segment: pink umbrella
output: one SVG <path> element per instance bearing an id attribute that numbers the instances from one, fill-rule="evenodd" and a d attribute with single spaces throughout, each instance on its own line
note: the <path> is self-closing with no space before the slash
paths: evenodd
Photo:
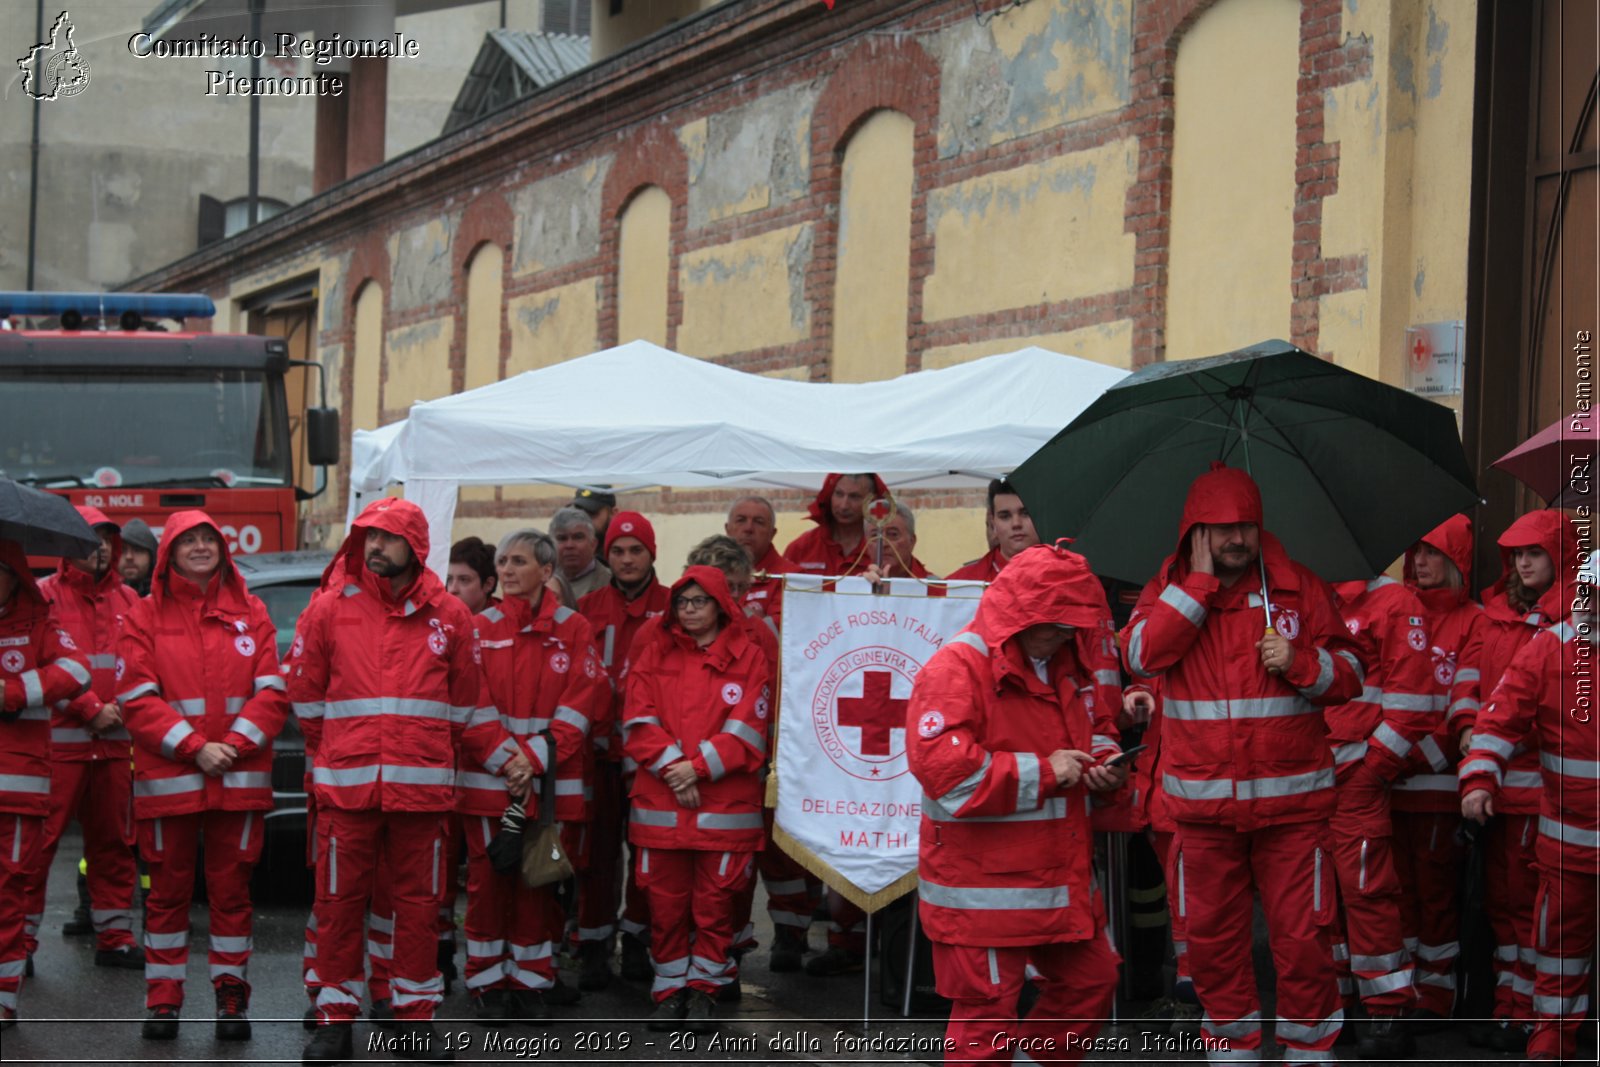
<path id="1" fill-rule="evenodd" d="M 1552 507 L 1574 507 L 1595 502 L 1596 462 L 1600 441 L 1596 416 L 1591 413 L 1564 416 L 1491 464 L 1507 472 L 1547 500 Z"/>

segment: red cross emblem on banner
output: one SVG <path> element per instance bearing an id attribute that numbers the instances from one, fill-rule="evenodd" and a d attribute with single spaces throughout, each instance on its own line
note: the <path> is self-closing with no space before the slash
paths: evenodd
<path id="1" fill-rule="evenodd" d="M 904 727 L 907 700 L 893 698 L 891 694 L 892 674 L 886 671 L 869 671 L 863 675 L 863 693 L 861 697 L 839 697 L 839 725 L 861 728 L 861 753 L 865 756 L 886 756 L 890 754 L 891 729 Z"/>

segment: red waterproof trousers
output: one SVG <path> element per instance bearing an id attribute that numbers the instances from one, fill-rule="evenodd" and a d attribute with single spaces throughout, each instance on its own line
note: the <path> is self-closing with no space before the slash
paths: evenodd
<path id="1" fill-rule="evenodd" d="M 44 909 L 49 874 L 61 837 L 71 819 L 76 816 L 82 828 L 92 917 L 99 949 L 114 949 L 133 944 L 132 915 L 137 868 L 132 849 L 133 831 L 131 816 L 132 770 L 127 758 L 106 760 L 54 761 L 52 765 L 50 814 L 45 819 L 41 844 L 32 873 L 29 910 L 28 952 L 37 950 L 37 924 Z"/>
<path id="2" fill-rule="evenodd" d="M 366 917 L 366 960 L 368 980 L 365 989 L 372 1002 L 389 1000 L 391 996 L 390 975 L 393 951 L 394 916 L 389 890 L 390 878 L 387 868 L 387 857 L 381 849 L 378 863 L 379 873 L 374 882 L 373 896 Z M 317 918 L 314 910 L 308 917 L 304 937 L 302 974 L 306 990 L 314 1005 L 318 997 L 321 980 L 316 969 L 318 950 Z"/>
<path id="3" fill-rule="evenodd" d="M 1180 908 L 1187 913 L 1190 962 L 1196 991 L 1205 1013 L 1201 1034 L 1224 1042 L 1224 1051 L 1207 1053 L 1213 1059 L 1239 1058 L 1239 1054 L 1261 1048 L 1260 1006 L 1252 964 L 1253 896 L 1258 890 L 1269 930 L 1269 943 L 1277 972 L 1277 1040 L 1291 1059 L 1331 1050 L 1343 1024 L 1333 965 L 1330 931 L 1337 902 L 1332 859 L 1322 823 L 1288 823 L 1245 833 L 1209 824 L 1181 823 L 1178 831 Z"/>
<path id="4" fill-rule="evenodd" d="M 358 1015 L 363 990 L 364 929 L 370 900 L 375 914 L 380 906 L 374 894 L 381 869 L 386 869 L 394 920 L 389 1001 L 398 1020 L 429 1020 L 442 997 L 442 979 L 437 966 L 436 943 L 437 912 L 443 884 L 445 812 L 351 811 L 323 808 L 318 811 L 318 858 L 314 910 L 317 928 L 318 1008 L 322 1024 L 351 1022 Z M 384 852 L 406 862 L 379 863 Z"/>
<path id="5" fill-rule="evenodd" d="M 1175 844 L 1176 834 L 1151 830 L 1150 834 L 1153 849 L 1162 865 L 1166 884 L 1166 896 L 1169 914 L 1169 924 L 1175 959 L 1175 977 L 1177 981 L 1192 981 L 1188 958 L 1187 917 L 1179 895 L 1179 879 L 1177 865 L 1178 849 Z"/>
<path id="6" fill-rule="evenodd" d="M 955 1045 L 946 1055 L 946 1063 L 1005 1063 L 1038 1061 L 1078 1061 L 1108 1015 L 1113 998 L 1119 959 L 1102 932 L 1090 940 L 1023 947 L 986 948 L 933 943 L 936 991 L 953 1002 L 945 1037 Z M 1026 971 L 1039 988 L 1040 997 L 1020 1026 L 1013 1019 Z"/>
<path id="7" fill-rule="evenodd" d="M 1600 900 L 1600 869 L 1575 865 L 1555 869 L 1542 864 L 1535 911 L 1535 973 L 1532 1006 L 1536 1020 L 1527 1048 L 1528 1059 L 1576 1059 L 1576 1033 L 1588 1009 L 1589 974 L 1596 945 L 1596 915 Z"/>
<path id="8" fill-rule="evenodd" d="M 649 900 L 651 957 L 655 972 L 651 996 L 660 1002 L 686 986 L 713 995 L 737 976 L 737 963 L 732 954 L 736 900 L 754 878 L 754 855 L 749 852 L 726 852 L 638 847 L 635 880 Z"/>
<path id="9" fill-rule="evenodd" d="M 1490 822 L 1487 836 L 1485 908 L 1495 939 L 1494 964 L 1497 982 L 1493 1018 L 1532 1022 L 1532 1002 L 1536 958 L 1534 918 L 1539 881 L 1535 851 L 1539 819 L 1538 815 L 1505 815 Z"/>
<path id="10" fill-rule="evenodd" d="M 587 869 L 578 872 L 578 935 L 580 942 L 608 942 L 615 933 L 623 879 L 622 848 L 626 815 L 626 793 L 623 787 L 621 764 L 599 758 L 593 765 L 591 817 L 586 827 L 589 858 Z"/>
<path id="11" fill-rule="evenodd" d="M 1399 899 L 1404 943 L 1413 956 L 1418 1008 L 1447 1018 L 1452 1014 L 1457 990 L 1455 970 L 1459 952 L 1459 880 L 1465 849 L 1455 835 L 1460 816 L 1446 813 L 1393 811 L 1395 869 L 1402 889 Z"/>
<path id="12" fill-rule="evenodd" d="M 252 946 L 253 910 L 250 895 L 250 876 L 260 855 L 264 836 L 264 813 L 213 810 L 137 821 L 139 850 L 148 867 L 151 888 L 146 904 L 145 929 L 147 1009 L 182 1007 L 190 937 L 189 917 L 199 853 L 203 842 L 205 886 L 209 913 L 209 975 L 213 984 L 228 975 L 248 984 L 247 970 Z"/>
<path id="13" fill-rule="evenodd" d="M 775 928 L 788 927 L 802 935 L 808 930 L 822 893 L 821 882 L 771 840 L 775 809 L 763 808 L 766 838 L 763 850 L 757 854 L 757 870 L 767 893 L 767 912 Z"/>
<path id="14" fill-rule="evenodd" d="M 1393 857 L 1394 849 L 1388 785 L 1361 761 L 1351 761 L 1340 768 L 1337 781 L 1337 807 L 1330 824 L 1334 839 L 1334 857 L 1342 911 L 1336 913 L 1335 967 L 1343 994 L 1345 982 L 1353 973 L 1356 996 L 1372 1017 L 1399 1016 L 1416 1007 L 1412 958 L 1404 944 L 1400 905 L 1401 889 Z M 1347 997 L 1346 1007 L 1354 1007 L 1354 998 Z"/>
<path id="15" fill-rule="evenodd" d="M 0 812 L 0 1012 L 16 1013 L 27 956 L 24 931 L 27 890 L 34 860 L 42 835 L 43 817 Z"/>
<path id="16" fill-rule="evenodd" d="M 466 832 L 468 863 L 467 908 L 465 926 L 467 940 L 466 987 L 474 996 L 494 988 L 545 990 L 553 987 L 555 976 L 554 955 L 564 927 L 564 916 L 552 885 L 531 889 L 522 883 L 520 872 L 501 873 L 494 870 L 485 850 L 499 827 L 499 820 L 483 816 L 461 816 Z"/>

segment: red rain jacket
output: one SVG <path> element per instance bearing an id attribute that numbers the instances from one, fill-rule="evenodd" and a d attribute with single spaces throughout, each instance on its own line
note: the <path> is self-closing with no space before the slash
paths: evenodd
<path id="1" fill-rule="evenodd" d="M 632 781 L 628 841 L 640 847 L 718 851 L 759 851 L 764 843 L 763 790 L 756 772 L 767 758 L 772 693 L 768 681 L 772 668 L 750 633 L 720 571 L 706 566 L 689 567 L 671 590 L 672 596 L 694 583 L 715 599 L 723 616 L 721 630 L 709 646 L 700 649 L 671 616 L 637 652 L 627 671 L 624 727 L 626 753 L 641 768 Z M 683 808 L 659 776 L 667 768 L 687 758 L 699 777 L 700 807 Z"/>
<path id="2" fill-rule="evenodd" d="M 862 543 L 849 557 L 832 538 L 831 495 L 843 473 L 832 473 L 827 476 L 815 499 L 808 506 L 808 516 L 817 526 L 791 541 L 782 553 L 795 571 L 841 577 L 863 571 L 872 563 L 873 551 L 864 525 Z M 875 473 L 873 477 L 874 493 L 880 497 L 887 497 L 889 492 L 884 482 Z"/>
<path id="3" fill-rule="evenodd" d="M 220 529 L 204 511 L 175 512 L 167 523 L 153 569 L 151 595 L 137 602 L 129 613 L 118 644 L 118 699 L 134 742 L 134 815 L 141 820 L 213 810 L 250 811 L 272 808 L 272 743 L 286 719 L 288 704 L 276 651 L 276 630 L 264 605 L 248 592 L 223 543 L 221 563 L 204 593 L 171 566 L 171 548 L 182 534 L 200 525 Z M 201 747 L 212 740 L 232 745 L 239 753 L 231 768 L 218 777 L 203 774 L 194 762 Z"/>
<path id="4" fill-rule="evenodd" d="M 117 643 L 127 614 L 140 598 L 122 579 L 116 568 L 122 549 L 121 535 L 113 534 L 110 565 L 99 579 L 62 559 L 57 572 L 39 582 L 39 591 L 52 606 L 61 625 L 85 654 L 92 677 L 91 688 L 71 703 L 53 710 L 51 728 L 52 756 L 57 760 L 76 762 L 109 759 L 128 760 L 131 755 L 131 739 L 124 725 L 97 736 L 90 733 L 86 724 L 98 715 L 104 703 L 115 698 L 116 682 L 114 674 Z M 76 508 L 90 526 L 115 525 L 98 509 L 80 506 Z"/>
<path id="5" fill-rule="evenodd" d="M 1180 526 L 1179 548 L 1144 589 L 1121 641 L 1128 669 L 1136 679 L 1163 675 L 1162 789 L 1175 820 L 1225 824 L 1244 832 L 1272 825 L 1327 819 L 1333 812 L 1335 776 L 1323 708 L 1347 702 L 1362 693 L 1365 673 L 1360 646 L 1345 628 L 1328 586 L 1308 569 L 1290 560 L 1276 539 L 1261 529 L 1261 555 L 1266 563 L 1274 627 L 1295 645 L 1295 660 L 1283 676 L 1268 675 L 1255 648 L 1266 628 L 1258 564 L 1228 588 L 1214 576 L 1190 572 L 1188 538 L 1195 524 L 1262 523 L 1260 492 L 1246 473 L 1218 465 L 1191 485 Z"/>
<path id="6" fill-rule="evenodd" d="M 649 620 L 664 617 L 669 609 L 669 590 L 657 580 L 652 572 L 650 583 L 645 590 L 632 600 L 627 599 L 613 582 L 584 596 L 579 602 L 579 611 L 590 621 L 601 658 L 613 687 L 613 701 L 601 720 L 593 724 L 591 736 L 595 750 L 611 762 L 623 760 L 620 726 L 628 654 L 640 631 Z"/>
<path id="7" fill-rule="evenodd" d="M 796 569 L 775 547 L 770 547 L 764 557 L 755 563 L 751 585 L 744 599 L 744 605 L 760 604 L 774 631 L 781 627 L 783 574 L 794 573 Z"/>
<path id="8" fill-rule="evenodd" d="M 983 596 L 973 622 L 933 655 L 916 678 L 906 716 L 909 767 L 924 789 L 919 852 L 919 915 L 931 939 L 950 945 L 1019 946 L 1092 939 L 1102 924 L 1093 888 L 1089 795 L 1083 784 L 1061 789 L 1047 759 L 1052 751 L 1077 748 L 1102 760 L 1120 751 L 1115 725 L 1116 703 L 1100 698 L 1095 665 L 1105 654 L 1111 616 L 1101 586 L 1082 557 L 1063 548 L 1040 545 L 1021 551 Z M 1013 638 L 1028 627 L 1043 623 L 1074 625 L 1078 632 L 1049 662 L 1046 683 Z"/>
<path id="9" fill-rule="evenodd" d="M 1409 753 L 1443 721 L 1431 686 L 1433 666 L 1424 607 L 1412 591 L 1390 578 L 1381 576 L 1366 582 L 1346 582 L 1336 586 L 1346 627 L 1352 635 L 1366 642 L 1369 669 L 1361 695 L 1355 700 L 1325 711 L 1336 767 L 1359 759 L 1384 782 L 1394 781 L 1406 767 Z"/>
<path id="10" fill-rule="evenodd" d="M 10 604 L 0 610 L 0 755 L 0 812 L 43 817 L 50 811 L 51 755 L 51 709 L 75 699 L 90 688 L 91 678 L 86 655 L 78 649 L 72 636 L 58 625 L 54 612 L 41 594 L 28 567 L 26 555 L 15 541 L 0 540 L 0 559 L 16 576 L 17 586 Z"/>
<path id="11" fill-rule="evenodd" d="M 480 703 L 482 680 L 472 615 L 424 565 L 413 583 L 396 597 L 389 581 L 373 575 L 364 564 L 366 529 L 376 528 L 404 538 L 419 562 L 427 559 L 429 544 L 426 517 L 413 502 L 392 498 L 373 502 L 356 520 L 330 573 L 346 583 L 316 596 L 301 617 L 289 663 L 289 695 L 302 726 L 312 764 L 312 787 L 317 805 L 346 810 L 441 812 L 453 810 L 458 749 L 465 726 Z"/>
<path id="12" fill-rule="evenodd" d="M 946 580 L 971 580 L 992 582 L 1009 562 L 998 546 L 993 548 L 983 557 L 958 569 L 949 575 Z"/>
<path id="13" fill-rule="evenodd" d="M 550 741 L 554 741 L 556 776 L 556 818 L 565 823 L 585 820 L 584 757 L 592 722 L 607 714 L 613 694 L 596 649 L 591 626 L 581 614 L 563 606 L 547 590 L 536 610 L 523 597 L 507 597 L 475 617 L 487 692 L 468 728 L 469 750 L 482 756 L 464 759 L 457 781 L 457 810 L 466 814 L 498 816 L 508 801 L 503 775 L 505 764 L 520 751 L 529 757 L 538 776 L 551 763 Z M 530 819 L 539 814 L 539 789 L 532 790 L 525 806 Z"/>

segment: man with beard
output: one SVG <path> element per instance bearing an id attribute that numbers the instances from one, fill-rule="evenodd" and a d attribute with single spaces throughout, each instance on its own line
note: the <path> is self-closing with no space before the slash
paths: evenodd
<path id="1" fill-rule="evenodd" d="M 159 540 L 143 519 L 134 518 L 128 521 L 121 529 L 122 551 L 116 566 L 123 580 L 139 596 L 148 596 L 150 589 L 150 581 Z"/>

